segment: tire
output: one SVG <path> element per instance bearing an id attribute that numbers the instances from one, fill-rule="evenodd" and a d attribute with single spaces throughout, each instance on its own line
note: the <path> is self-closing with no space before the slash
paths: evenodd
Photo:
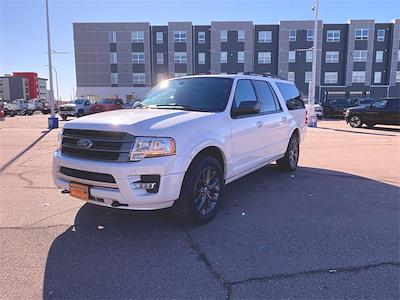
<path id="1" fill-rule="evenodd" d="M 172 213 L 179 223 L 190 224 L 195 224 L 199 225 L 208 223 L 215 215 L 220 205 L 223 189 L 224 181 L 223 172 L 220 165 L 216 159 L 210 156 L 205 156 L 197 158 L 190 166 L 184 178 L 179 199 L 174 204 L 172 208 Z"/>
<path id="2" fill-rule="evenodd" d="M 84 111 L 83 110 L 79 110 L 77 114 L 77 118 L 84 116 Z"/>
<path id="3" fill-rule="evenodd" d="M 293 133 L 289 141 L 287 149 L 284 157 L 276 161 L 277 164 L 280 169 L 284 171 L 291 172 L 295 170 L 296 170 L 298 163 L 300 151 L 299 144 L 299 139 L 297 134 Z"/>
<path id="4" fill-rule="evenodd" d="M 62 120 L 65 120 L 63 121 L 67 120 L 68 116 L 66 115 L 61 115 Z"/>
<path id="5" fill-rule="evenodd" d="M 357 115 L 351 115 L 349 119 L 349 123 L 351 127 L 356 128 L 360 128 L 363 124 L 363 122 L 361 116 Z"/>

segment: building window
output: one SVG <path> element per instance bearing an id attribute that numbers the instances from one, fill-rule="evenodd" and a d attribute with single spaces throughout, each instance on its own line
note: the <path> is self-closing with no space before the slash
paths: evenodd
<path id="1" fill-rule="evenodd" d="M 187 38 L 187 32 L 185 31 L 174 31 L 174 41 L 175 43 L 180 42 L 186 42 Z"/>
<path id="2" fill-rule="evenodd" d="M 289 32 L 289 41 L 296 41 L 296 39 L 297 31 L 294 29 L 290 29 Z"/>
<path id="3" fill-rule="evenodd" d="M 243 30 L 238 30 L 238 42 L 244 42 L 245 40 L 245 31 Z"/>
<path id="4" fill-rule="evenodd" d="M 116 41 L 116 33 L 114 30 L 113 32 L 109 32 L 109 42 L 111 43 L 115 43 Z"/>
<path id="5" fill-rule="evenodd" d="M 314 37 L 314 30 L 312 29 L 308 29 L 307 32 L 307 41 L 313 41 Z"/>
<path id="6" fill-rule="evenodd" d="M 237 54 L 237 63 L 244 63 L 244 51 L 239 51 Z"/>
<path id="7" fill-rule="evenodd" d="M 198 53 L 198 64 L 205 64 L 205 53 Z"/>
<path id="8" fill-rule="evenodd" d="M 399 48 L 398 53 L 397 61 L 400 62 L 400 50 Z"/>
<path id="9" fill-rule="evenodd" d="M 135 64 L 144 64 L 145 62 L 145 56 L 144 52 L 133 52 L 132 55 L 132 63 Z"/>
<path id="10" fill-rule="evenodd" d="M 180 77 L 187 76 L 187 73 L 174 73 L 174 77 Z"/>
<path id="11" fill-rule="evenodd" d="M 270 64 L 271 62 L 271 52 L 258 52 L 258 64 Z"/>
<path id="12" fill-rule="evenodd" d="M 145 84 L 145 73 L 133 73 L 133 84 Z"/>
<path id="13" fill-rule="evenodd" d="M 187 62 L 187 53 L 185 52 L 175 52 L 174 55 L 174 63 L 177 64 L 186 64 Z"/>
<path id="14" fill-rule="evenodd" d="M 400 81 L 400 71 L 396 71 L 396 82 L 399 83 Z"/>
<path id="15" fill-rule="evenodd" d="M 295 72 L 288 72 L 288 79 L 286 80 L 294 82 L 295 80 Z"/>
<path id="16" fill-rule="evenodd" d="M 383 51 L 376 51 L 376 55 L 375 60 L 376 63 L 382 63 L 383 61 Z"/>
<path id="17" fill-rule="evenodd" d="M 220 63 L 227 63 L 227 52 L 225 51 L 221 52 L 220 53 Z"/>
<path id="18" fill-rule="evenodd" d="M 221 42 L 227 42 L 227 31 L 225 30 L 221 30 L 220 33 L 220 38 Z"/>
<path id="19" fill-rule="evenodd" d="M 163 32 L 156 32 L 156 44 L 163 44 Z"/>
<path id="20" fill-rule="evenodd" d="M 272 31 L 259 31 L 258 34 L 258 42 L 261 43 L 271 43 L 272 41 Z"/>
<path id="21" fill-rule="evenodd" d="M 367 28 L 359 28 L 355 30 L 355 39 L 358 40 L 366 40 L 368 39 L 368 35 L 369 31 Z"/>
<path id="22" fill-rule="evenodd" d="M 110 63 L 112 64 L 116 64 L 117 62 L 117 53 L 115 52 L 111 52 L 110 55 Z"/>
<path id="23" fill-rule="evenodd" d="M 382 42 L 385 40 L 385 30 L 383 29 L 379 29 L 377 32 L 377 41 Z"/>
<path id="24" fill-rule="evenodd" d="M 338 81 L 338 72 L 325 72 L 324 81 L 327 84 L 336 84 Z"/>
<path id="25" fill-rule="evenodd" d="M 291 62 L 295 62 L 296 58 L 296 52 L 294 51 L 289 51 L 288 54 L 288 61 Z"/>
<path id="26" fill-rule="evenodd" d="M 339 61 L 339 52 L 337 51 L 328 51 L 326 52 L 325 61 L 327 63 L 338 63 Z"/>
<path id="27" fill-rule="evenodd" d="M 374 75 L 374 83 L 381 83 L 382 72 L 375 72 Z"/>
<path id="28" fill-rule="evenodd" d="M 356 62 L 366 62 L 367 60 L 367 50 L 354 50 L 353 55 L 353 61 Z"/>
<path id="29" fill-rule="evenodd" d="M 157 73 L 156 76 L 156 81 L 159 82 L 163 81 L 164 79 L 164 73 Z"/>
<path id="30" fill-rule="evenodd" d="M 143 43 L 144 41 L 144 31 L 132 31 L 131 34 L 131 42 L 134 43 Z"/>
<path id="31" fill-rule="evenodd" d="M 198 32 L 198 43 L 201 44 L 205 44 L 205 32 Z"/>
<path id="32" fill-rule="evenodd" d="M 164 53 L 157 53 L 157 55 L 156 60 L 157 64 L 164 64 Z"/>
<path id="33" fill-rule="evenodd" d="M 118 73 L 111 73 L 111 84 L 118 84 Z"/>
<path id="34" fill-rule="evenodd" d="M 352 76 L 352 82 L 355 83 L 365 83 L 366 72 L 364 71 L 353 71 Z"/>
<path id="35" fill-rule="evenodd" d="M 312 72 L 308 71 L 306 71 L 305 74 L 305 83 L 307 83 L 311 82 L 312 78 Z"/>
<path id="36" fill-rule="evenodd" d="M 306 52 L 306 62 L 312 62 L 313 56 L 313 51 L 309 51 L 311 50 L 307 51 Z"/>
<path id="37" fill-rule="evenodd" d="M 327 42 L 340 42 L 340 30 L 327 30 Z"/>

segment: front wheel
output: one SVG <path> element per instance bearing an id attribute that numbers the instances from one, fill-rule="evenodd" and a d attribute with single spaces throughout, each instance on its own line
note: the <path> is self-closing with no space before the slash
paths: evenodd
<path id="1" fill-rule="evenodd" d="M 65 120 L 63 121 L 67 120 L 68 116 L 66 115 L 61 115 L 62 120 Z"/>
<path id="2" fill-rule="evenodd" d="M 204 156 L 194 161 L 186 174 L 182 186 L 180 198 L 175 202 L 172 208 L 175 217 L 181 222 L 185 223 L 204 224 L 210 221 L 215 216 L 221 201 L 224 182 L 223 172 L 219 163 L 215 158 L 208 156 Z"/>
<path id="3" fill-rule="evenodd" d="M 281 170 L 288 171 L 293 171 L 297 168 L 299 157 L 299 151 L 300 153 L 299 144 L 299 139 L 296 133 L 293 133 L 289 141 L 287 149 L 284 157 L 276 161 L 278 166 Z"/>
<path id="4" fill-rule="evenodd" d="M 363 123 L 361 117 L 357 115 L 352 115 L 349 120 L 349 123 L 351 127 L 355 128 L 359 128 L 361 127 Z"/>

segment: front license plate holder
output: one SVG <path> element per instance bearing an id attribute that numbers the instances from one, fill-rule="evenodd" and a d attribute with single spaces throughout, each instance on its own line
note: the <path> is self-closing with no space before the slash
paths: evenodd
<path id="1" fill-rule="evenodd" d="M 70 194 L 71 196 L 82 200 L 87 201 L 90 199 L 90 187 L 87 185 L 82 184 L 73 182 L 69 183 L 69 188 Z"/>

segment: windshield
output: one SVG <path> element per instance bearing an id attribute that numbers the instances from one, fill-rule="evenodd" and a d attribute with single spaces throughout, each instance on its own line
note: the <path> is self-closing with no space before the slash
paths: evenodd
<path id="1" fill-rule="evenodd" d="M 361 100 L 360 103 L 360 104 L 367 105 L 365 104 L 370 104 L 376 101 L 375 99 L 363 99 L 365 100 Z"/>
<path id="2" fill-rule="evenodd" d="M 224 110 L 227 104 L 233 80 L 232 78 L 206 77 L 195 77 L 193 78 L 186 78 L 164 81 L 159 84 L 146 95 L 137 107 L 141 107 L 177 109 L 211 112 L 220 112 Z"/>
<path id="3" fill-rule="evenodd" d="M 85 99 L 77 99 L 73 102 L 78 105 L 79 105 L 83 104 L 84 100 Z"/>

